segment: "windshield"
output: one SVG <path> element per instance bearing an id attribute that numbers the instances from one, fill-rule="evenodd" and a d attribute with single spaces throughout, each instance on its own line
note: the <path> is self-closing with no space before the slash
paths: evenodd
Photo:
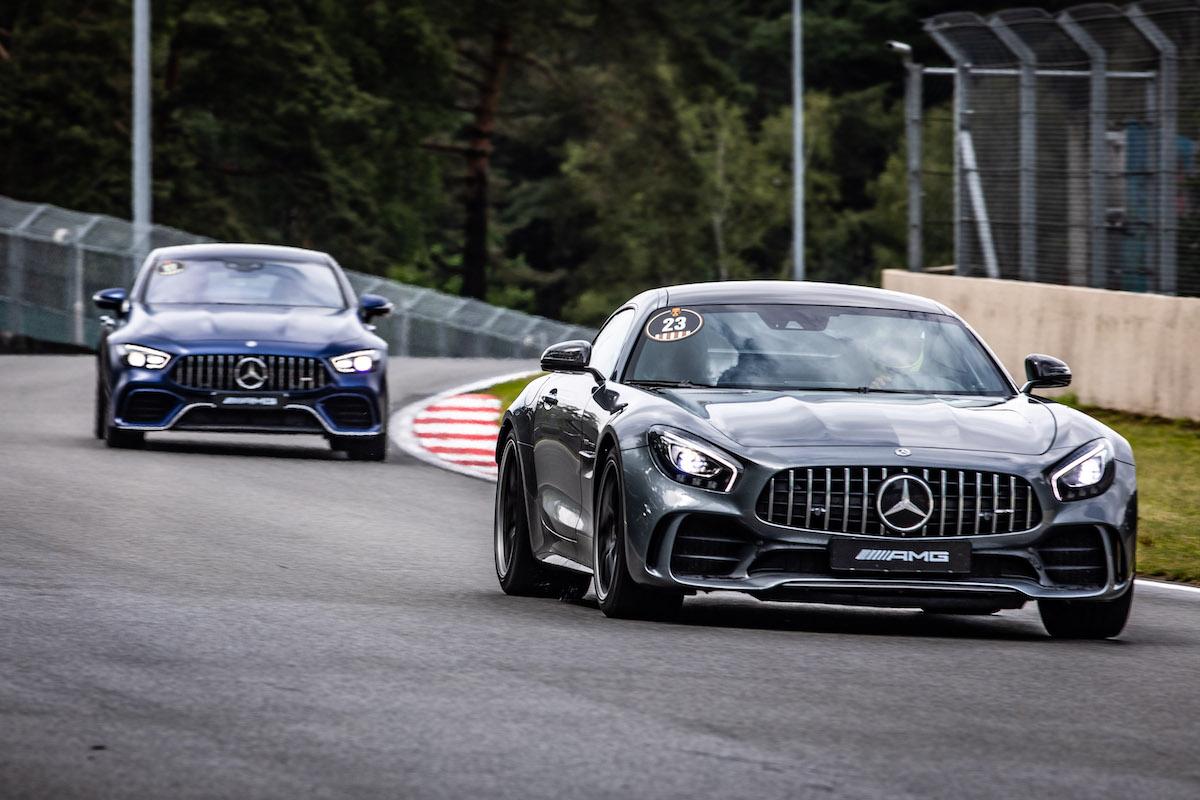
<path id="1" fill-rule="evenodd" d="M 195 304 L 301 306 L 342 309 L 345 301 L 334 271 L 329 265 L 315 262 L 225 258 L 168 260 L 159 263 L 151 270 L 144 293 L 144 302 L 152 304 Z"/>
<path id="2" fill-rule="evenodd" d="M 945 315 L 871 308 L 764 304 L 760 305 L 713 305 L 665 309 L 655 312 L 643 328 L 624 378 L 629 382 L 661 385 L 823 391 L 871 391 L 925 394 L 1010 395 L 1012 390 L 990 357 L 959 320 Z"/>

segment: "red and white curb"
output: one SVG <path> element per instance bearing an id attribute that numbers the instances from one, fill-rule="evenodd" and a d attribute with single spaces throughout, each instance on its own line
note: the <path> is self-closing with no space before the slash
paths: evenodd
<path id="1" fill-rule="evenodd" d="M 536 374 L 533 370 L 494 377 L 454 388 L 399 409 L 391 418 L 390 428 L 393 441 L 405 452 L 423 461 L 450 471 L 493 482 L 496 478 L 495 450 L 499 431 L 499 422 L 503 412 L 498 398 L 479 391 L 494 385 Z"/>

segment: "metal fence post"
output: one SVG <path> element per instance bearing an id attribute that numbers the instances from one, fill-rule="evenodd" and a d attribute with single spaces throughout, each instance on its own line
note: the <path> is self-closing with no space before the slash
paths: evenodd
<path id="1" fill-rule="evenodd" d="M 1062 29 L 1087 54 L 1089 61 L 1089 95 L 1090 227 L 1090 267 L 1089 284 L 1095 288 L 1106 288 L 1108 284 L 1107 231 L 1106 213 L 1107 197 L 1107 55 L 1103 47 L 1072 19 L 1068 10 L 1056 17 Z"/>
<path id="2" fill-rule="evenodd" d="M 955 273 L 964 276 L 968 271 L 966 244 L 964 234 L 963 170 L 961 140 L 961 135 L 966 125 L 970 107 L 969 102 L 970 65 L 965 55 L 952 40 L 927 22 L 925 26 L 926 31 L 943 50 L 951 57 L 955 64 L 954 79 L 953 124 L 954 133 L 953 160 L 954 187 L 953 194 Z"/>
<path id="3" fill-rule="evenodd" d="M 75 344 L 86 345 L 85 317 L 85 251 L 83 245 L 84 239 L 101 218 L 95 215 L 91 220 L 77 230 L 72 242 L 72 270 L 71 279 L 68 284 L 68 306 L 73 311 L 73 339 Z"/>
<path id="4" fill-rule="evenodd" d="M 1158 292 L 1175 295 L 1177 289 L 1177 208 L 1175 200 L 1177 177 L 1178 84 L 1178 56 L 1176 44 L 1148 17 L 1139 5 L 1135 4 L 1126 9 L 1126 16 L 1157 51 L 1159 56 L 1159 68 L 1156 82 L 1157 96 L 1155 105 L 1157 113 L 1156 127 L 1158 132 L 1155 215 L 1157 220 Z"/>
<path id="5" fill-rule="evenodd" d="M 910 62 L 906 64 L 905 111 L 907 154 L 908 221 L 908 268 L 913 271 L 923 270 L 923 195 L 921 170 L 923 157 L 922 101 L 923 65 Z"/>
<path id="6" fill-rule="evenodd" d="M 1035 54 L 1001 18 L 993 17 L 988 24 L 1000 39 L 1017 57 L 1020 62 L 1019 93 L 1019 248 L 1020 276 L 1022 280 L 1033 281 L 1037 279 L 1037 176 L 1036 167 L 1037 145 L 1037 67 Z"/>

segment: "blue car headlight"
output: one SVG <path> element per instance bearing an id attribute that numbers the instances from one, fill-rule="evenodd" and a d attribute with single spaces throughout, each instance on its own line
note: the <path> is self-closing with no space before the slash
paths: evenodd
<path id="1" fill-rule="evenodd" d="M 362 349 L 332 357 L 329 362 L 337 372 L 344 374 L 366 373 L 374 371 L 377 367 L 382 357 L 381 351 L 374 349 Z"/>
<path id="2" fill-rule="evenodd" d="M 1056 464 L 1048 473 L 1054 495 L 1060 501 L 1068 502 L 1090 498 L 1103 493 L 1112 485 L 1115 472 L 1113 447 L 1107 439 L 1101 439 L 1082 446 Z"/>
<path id="3" fill-rule="evenodd" d="M 153 370 L 163 369 L 171 360 L 171 354 L 152 348 L 135 344 L 117 345 L 117 350 L 126 364 L 131 367 Z"/>
<path id="4" fill-rule="evenodd" d="M 737 463 L 711 445 L 667 429 L 653 428 L 648 435 L 650 448 L 661 471 L 670 478 L 682 484 L 713 491 L 726 492 L 731 490 L 741 470 Z"/>

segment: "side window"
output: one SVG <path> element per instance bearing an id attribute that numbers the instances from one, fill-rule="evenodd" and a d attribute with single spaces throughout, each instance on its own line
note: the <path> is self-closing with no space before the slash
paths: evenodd
<path id="1" fill-rule="evenodd" d="M 598 333 L 593 341 L 590 365 L 599 370 L 606 378 L 610 378 L 618 360 L 622 346 L 626 339 L 630 328 L 634 320 L 634 309 L 625 309 L 614 315 Z"/>

